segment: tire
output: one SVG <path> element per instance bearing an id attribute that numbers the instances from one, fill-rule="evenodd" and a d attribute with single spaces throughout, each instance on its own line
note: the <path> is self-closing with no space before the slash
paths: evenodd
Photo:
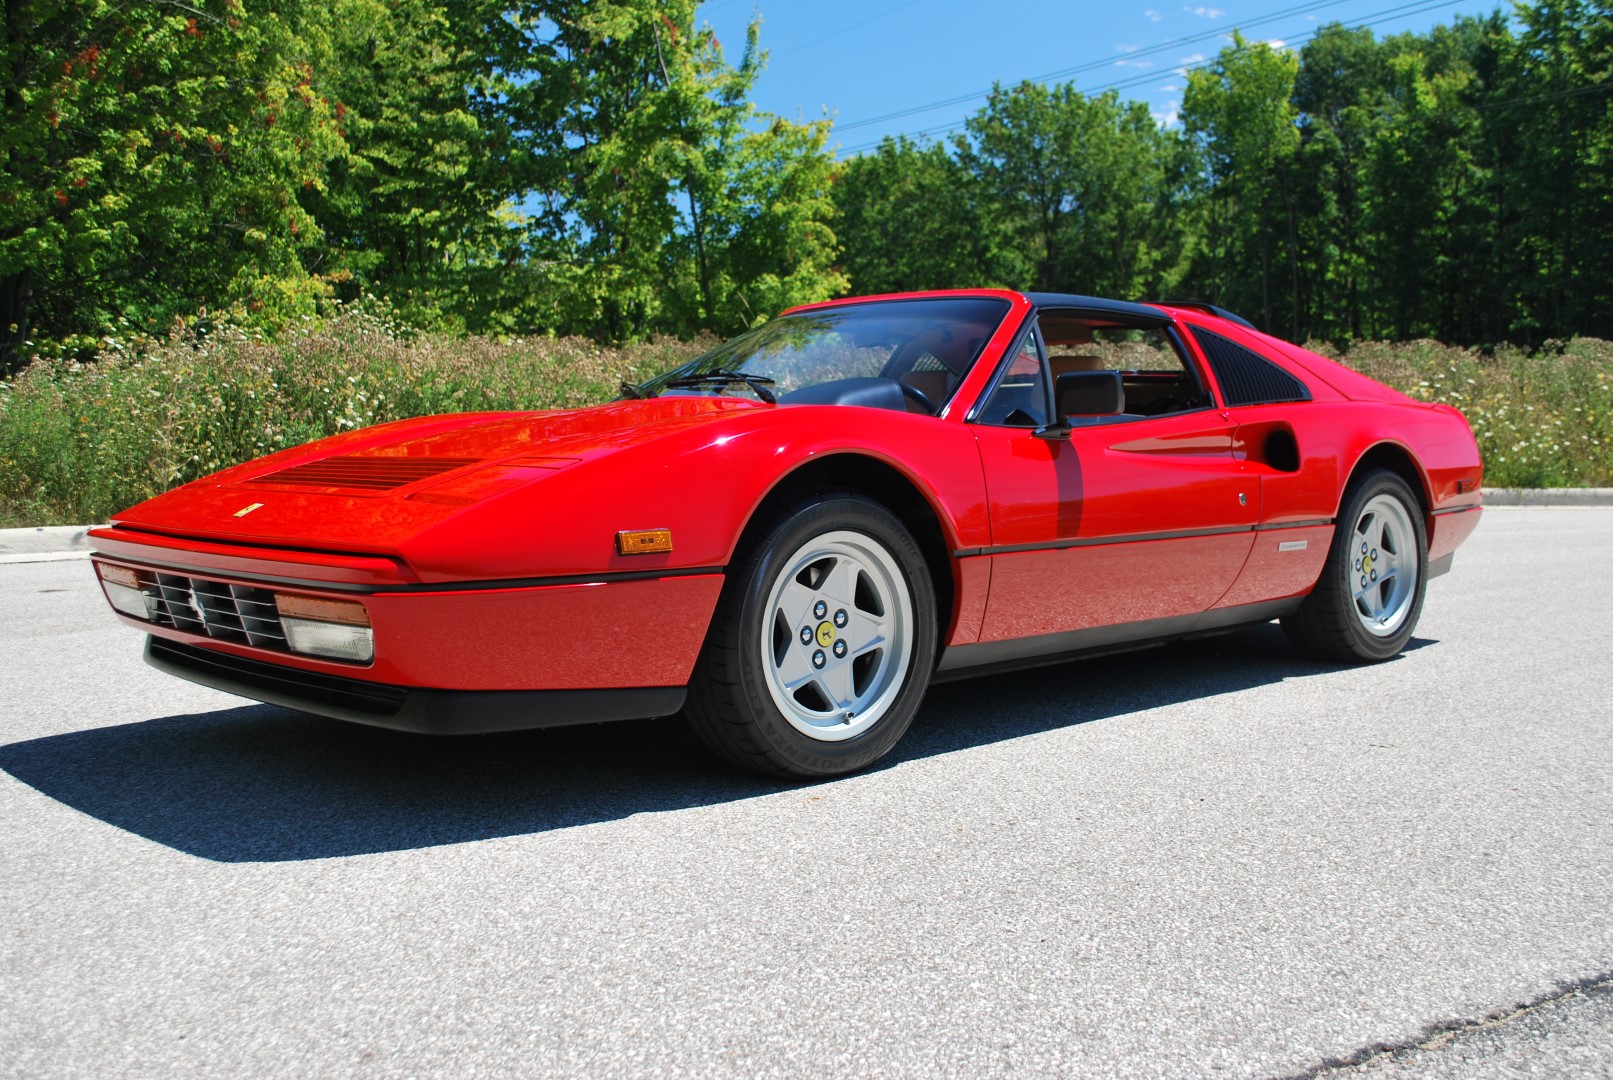
<path id="1" fill-rule="evenodd" d="M 937 623 L 933 585 L 919 547 L 899 520 L 878 504 L 851 494 L 833 494 L 806 501 L 781 515 L 735 558 L 693 675 L 685 712 L 695 731 L 714 752 L 741 767 L 782 776 L 817 778 L 846 774 L 868 766 L 888 753 L 909 727 L 928 684 L 936 651 Z"/>
<path id="2" fill-rule="evenodd" d="M 1327 560 L 1317 585 L 1295 613 L 1281 619 L 1286 635 L 1298 647 L 1321 658 L 1349 663 L 1378 662 L 1397 656 L 1414 632 L 1423 604 L 1427 580 L 1427 536 L 1420 503 L 1402 477 L 1386 470 L 1374 470 L 1359 478 L 1347 491 Z"/>

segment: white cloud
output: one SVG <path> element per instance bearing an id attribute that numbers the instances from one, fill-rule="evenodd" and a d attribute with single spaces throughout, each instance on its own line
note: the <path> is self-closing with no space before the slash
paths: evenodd
<path id="1" fill-rule="evenodd" d="M 1148 9 L 1144 13 L 1150 22 L 1157 23 L 1161 21 L 1163 17 L 1161 13 L 1156 10 Z"/>
<path id="2" fill-rule="evenodd" d="M 1264 42 L 1271 49 L 1280 51 L 1286 49 L 1287 45 L 1286 40 L 1275 38 Z"/>
<path id="3" fill-rule="evenodd" d="M 1127 54 L 1134 53 L 1140 49 L 1140 45 L 1117 45 L 1115 50 Z"/>
<path id="4" fill-rule="evenodd" d="M 1181 58 L 1178 67 L 1173 70 L 1176 74 L 1185 76 L 1190 68 L 1196 65 L 1204 62 L 1207 58 L 1204 54 L 1195 53 Z"/>
<path id="5" fill-rule="evenodd" d="M 1160 128 L 1170 128 L 1179 122 L 1178 102 L 1171 102 L 1161 109 L 1151 110 L 1150 114 Z"/>
<path id="6" fill-rule="evenodd" d="M 1139 69 L 1144 70 L 1151 69 L 1154 65 L 1153 61 L 1143 60 L 1130 60 L 1122 59 L 1115 62 L 1115 66 Z"/>
<path id="7" fill-rule="evenodd" d="M 1227 15 L 1224 10 L 1203 5 L 1196 6 L 1184 6 L 1183 10 L 1197 16 L 1212 19 L 1218 19 Z"/>

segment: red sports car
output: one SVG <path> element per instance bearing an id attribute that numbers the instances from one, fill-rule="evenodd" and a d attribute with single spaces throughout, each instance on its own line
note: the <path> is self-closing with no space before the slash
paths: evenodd
<path id="1" fill-rule="evenodd" d="M 858 298 L 800 307 L 596 408 L 425 417 L 340 435 L 226 470 L 133 507 L 94 533 L 98 577 L 118 615 L 147 634 L 148 662 L 185 679 L 326 716 L 424 733 L 470 733 L 684 713 L 715 751 L 744 766 L 794 776 L 829 776 L 868 766 L 893 748 L 933 682 L 1280 619 L 1297 646 L 1338 661 L 1392 658 L 1414 632 L 1428 580 L 1444 572 L 1481 515 L 1481 464 L 1473 434 L 1457 409 L 1417 402 L 1208 305 L 1130 303 L 1071 295 L 967 290 Z"/>

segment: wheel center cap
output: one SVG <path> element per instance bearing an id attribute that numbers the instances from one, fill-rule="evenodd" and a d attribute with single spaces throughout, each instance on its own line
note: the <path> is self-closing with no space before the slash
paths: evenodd
<path id="1" fill-rule="evenodd" d="M 1369 556 L 1362 559 L 1362 572 L 1369 574 L 1372 572 L 1374 565 L 1373 559 Z"/>
<path id="2" fill-rule="evenodd" d="M 816 631 L 816 642 L 821 647 L 828 647 L 832 645 L 836 637 L 835 629 L 830 621 L 824 621 L 819 624 Z"/>

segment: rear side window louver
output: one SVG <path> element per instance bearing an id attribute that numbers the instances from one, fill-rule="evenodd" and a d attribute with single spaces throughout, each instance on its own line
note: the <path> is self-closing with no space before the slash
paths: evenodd
<path id="1" fill-rule="evenodd" d="M 1299 380 L 1270 361 L 1249 349 L 1213 332 L 1194 326 L 1191 330 L 1210 365 L 1221 388 L 1227 407 L 1306 401 L 1312 400 L 1307 387 Z"/>

